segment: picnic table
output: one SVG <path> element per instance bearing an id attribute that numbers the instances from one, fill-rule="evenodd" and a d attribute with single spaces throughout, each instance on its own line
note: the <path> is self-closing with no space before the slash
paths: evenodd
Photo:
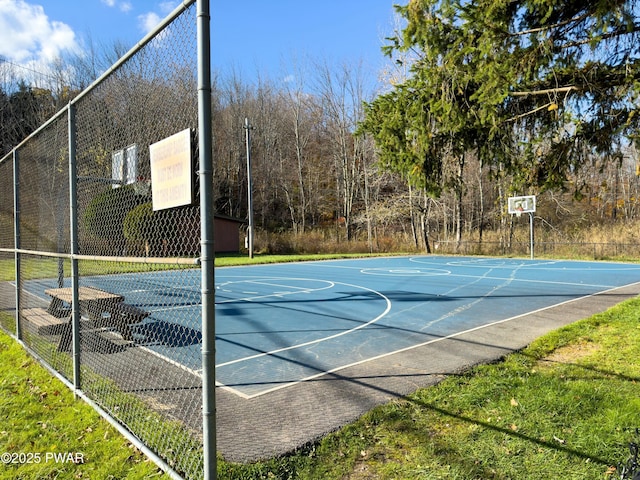
<path id="1" fill-rule="evenodd" d="M 108 311 L 107 308 L 124 300 L 123 296 L 104 291 L 93 287 L 83 287 L 78 287 L 78 299 L 81 312 L 86 312 L 91 319 L 96 319 L 100 317 L 102 313 Z M 46 294 L 52 298 L 47 312 L 55 316 L 61 315 L 66 317 L 70 313 L 70 309 L 73 301 L 73 292 L 71 287 L 63 287 L 44 290 Z M 65 303 L 70 306 L 65 309 L 63 306 Z"/>
<path id="2" fill-rule="evenodd" d="M 84 286 L 78 288 L 78 304 L 81 315 L 89 320 L 90 328 L 97 329 L 108 327 L 116 328 L 124 339 L 128 341 L 132 340 L 130 324 L 139 322 L 150 314 L 137 307 L 124 303 L 124 296 L 105 291 L 97 288 Z M 46 312 L 57 318 L 68 318 L 61 332 L 61 338 L 58 347 L 58 351 L 70 351 L 72 337 L 71 312 L 73 301 L 73 290 L 69 287 L 46 289 L 44 293 L 51 297 L 51 302 Z"/>

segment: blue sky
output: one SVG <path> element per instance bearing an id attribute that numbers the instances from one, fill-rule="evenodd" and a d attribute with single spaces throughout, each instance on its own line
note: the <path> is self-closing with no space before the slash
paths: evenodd
<path id="1" fill-rule="evenodd" d="M 286 72 L 287 64 L 294 60 L 326 61 L 330 64 L 362 62 L 372 70 L 380 69 L 385 62 L 380 49 L 393 30 L 393 4 L 408 1 L 388 0 L 211 0 L 213 65 L 217 70 L 233 69 L 245 75 L 266 74 L 273 77 Z M 87 39 L 91 38 L 95 45 L 108 48 L 118 41 L 131 47 L 180 4 L 180 0 L 0 0 L 0 59 L 35 70 L 46 69 L 47 64 L 66 52 L 84 52 L 87 47 Z"/>

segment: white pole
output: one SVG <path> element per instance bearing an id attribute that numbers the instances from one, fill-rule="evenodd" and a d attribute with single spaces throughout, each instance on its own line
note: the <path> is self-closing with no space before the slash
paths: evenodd
<path id="1" fill-rule="evenodd" d="M 248 227 L 247 231 L 248 243 L 248 248 L 249 258 L 253 258 L 253 227 L 254 229 L 253 220 L 252 182 L 251 153 L 251 141 L 250 134 L 251 126 L 247 117 L 245 119 L 245 123 L 244 127 L 246 131 L 246 146 L 247 168 L 247 175 L 248 215 Z"/>
<path id="2" fill-rule="evenodd" d="M 533 261 L 534 257 L 534 214 L 533 212 L 529 212 L 530 222 L 530 257 Z"/>

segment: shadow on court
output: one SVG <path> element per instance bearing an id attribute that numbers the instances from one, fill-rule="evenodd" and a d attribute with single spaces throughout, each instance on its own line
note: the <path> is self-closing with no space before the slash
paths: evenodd
<path id="1" fill-rule="evenodd" d="M 138 337 L 142 337 L 143 340 L 137 340 L 137 343 L 146 344 L 159 344 L 171 347 L 183 347 L 202 343 L 202 334 L 200 331 L 181 325 L 160 320 L 151 322 L 140 324 L 132 328 L 134 334 Z"/>

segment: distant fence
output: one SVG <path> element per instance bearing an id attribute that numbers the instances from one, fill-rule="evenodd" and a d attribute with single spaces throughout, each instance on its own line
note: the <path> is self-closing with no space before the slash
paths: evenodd
<path id="1" fill-rule="evenodd" d="M 72 102 L 0 161 L 0 261 L 2 277 L 0 284 L 0 326 L 19 340 L 61 379 L 114 424 L 125 435 L 175 478 L 203 478 L 212 468 L 215 477 L 215 422 L 211 404 L 214 375 L 209 356 L 203 363 L 202 351 L 213 351 L 205 324 L 213 317 L 212 295 L 213 271 L 211 205 L 210 124 L 209 1 L 185 0 L 164 22 Z M 152 163 L 150 147 L 182 131 L 179 150 L 166 141 Z M 156 200 L 166 202 L 159 209 Z"/>
<path id="2" fill-rule="evenodd" d="M 592 258 L 596 260 L 640 258 L 640 243 L 598 242 L 545 242 L 534 242 L 534 256 L 565 258 Z M 508 244 L 503 242 L 471 241 L 457 242 L 453 240 L 445 241 L 433 241 L 432 249 L 434 253 L 445 254 L 477 255 L 518 256 L 528 257 L 530 253 L 530 242 L 515 241 Z"/>

